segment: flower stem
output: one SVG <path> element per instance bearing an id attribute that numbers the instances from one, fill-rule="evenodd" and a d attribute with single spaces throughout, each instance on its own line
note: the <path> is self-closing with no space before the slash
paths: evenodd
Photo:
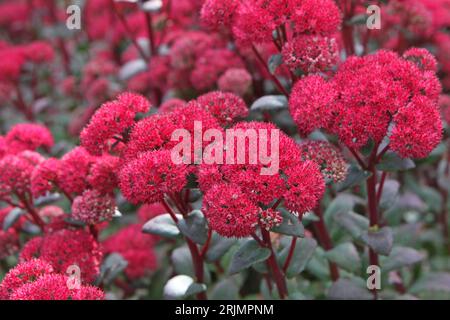
<path id="1" fill-rule="evenodd" d="M 252 44 L 252 49 L 254 53 L 262 65 L 263 67 L 268 73 L 270 77 L 280 92 L 287 97 L 289 97 L 289 93 L 287 91 L 281 83 L 276 76 L 271 73 L 267 65 L 267 64 L 262 57 L 255 46 L 253 45 Z"/>
<path id="2" fill-rule="evenodd" d="M 319 221 L 313 221 L 313 225 L 318 237 L 319 242 L 326 251 L 333 249 L 333 246 L 331 238 L 327 228 L 324 222 L 322 211 L 319 204 L 317 209 L 315 210 L 315 214 L 319 217 Z M 336 264 L 330 261 L 329 262 L 329 267 L 331 278 L 334 282 L 338 280 L 340 275 L 339 274 L 339 270 Z"/>
<path id="3" fill-rule="evenodd" d="M 261 227 L 261 231 L 263 238 L 263 240 L 266 246 L 271 252 L 270 257 L 266 261 L 268 267 L 270 271 L 272 277 L 277 287 L 279 295 L 281 299 L 285 299 L 287 297 L 288 293 L 287 287 L 284 275 L 281 270 L 278 264 L 271 242 L 270 236 L 270 232 Z"/>
<path id="4" fill-rule="evenodd" d="M 378 228 L 378 219 L 377 202 L 376 179 L 376 173 L 375 162 L 372 160 L 369 166 L 369 169 L 372 174 L 366 181 L 368 200 L 368 210 L 369 216 L 370 228 Z M 372 248 L 369 248 L 369 261 L 370 265 L 379 266 L 378 255 Z M 377 298 L 377 289 L 373 289 L 372 291 L 375 301 Z"/>

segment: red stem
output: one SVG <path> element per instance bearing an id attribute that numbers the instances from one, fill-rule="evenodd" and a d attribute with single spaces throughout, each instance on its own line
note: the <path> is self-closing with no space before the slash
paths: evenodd
<path id="1" fill-rule="evenodd" d="M 210 243 L 212 235 L 212 230 L 210 229 L 208 229 L 208 234 L 206 242 L 203 247 L 201 251 L 200 255 L 202 259 L 204 258 L 208 250 Z"/>
<path id="2" fill-rule="evenodd" d="M 26 196 L 22 196 L 18 198 L 21 200 L 21 201 L 25 209 L 29 212 L 33 219 L 35 223 L 39 226 L 43 233 L 45 230 L 45 224 L 44 222 L 36 211 L 30 204 L 26 198 Z"/>
<path id="3" fill-rule="evenodd" d="M 290 95 L 280 82 L 276 76 L 272 74 L 268 68 L 267 64 L 262 57 L 254 45 L 252 45 L 252 49 L 254 53 L 262 65 L 263 67 L 268 73 L 270 77 L 274 83 L 281 93 L 282 93 L 287 97 Z"/>
<path id="4" fill-rule="evenodd" d="M 289 266 L 293 256 L 293 252 L 294 253 L 297 241 L 297 237 L 293 236 L 295 237 L 292 237 L 291 244 L 289 250 L 288 255 L 285 262 L 283 266 L 283 271 L 285 274 Z"/>
<path id="5" fill-rule="evenodd" d="M 333 246 L 331 238 L 327 228 L 324 222 L 322 211 L 319 205 L 315 212 L 318 217 L 319 217 L 319 221 L 313 221 L 313 225 L 317 234 L 319 242 L 326 251 L 333 249 Z M 336 264 L 330 261 L 328 263 L 331 277 L 334 282 L 338 280 L 340 275 L 339 274 L 339 270 Z"/>
<path id="6" fill-rule="evenodd" d="M 268 267 L 270 271 L 272 277 L 277 287 L 279 294 L 280 298 L 283 299 L 288 295 L 287 287 L 284 275 L 281 270 L 278 264 L 272 245 L 269 231 L 268 231 L 261 227 L 261 231 L 263 238 L 263 240 L 267 248 L 271 251 L 271 255 L 266 261 Z"/>

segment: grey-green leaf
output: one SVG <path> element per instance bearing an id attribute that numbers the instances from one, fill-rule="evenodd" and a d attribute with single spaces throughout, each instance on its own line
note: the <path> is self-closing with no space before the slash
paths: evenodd
<path id="1" fill-rule="evenodd" d="M 286 210 L 281 209 L 280 212 L 282 216 L 283 220 L 281 224 L 278 226 L 273 228 L 271 231 L 282 234 L 287 235 L 298 237 L 304 237 L 304 227 L 302 223 L 300 222 L 298 217 L 290 213 Z"/>
<path id="2" fill-rule="evenodd" d="M 304 238 L 296 240 L 298 241 L 293 254 L 292 259 L 288 268 L 286 272 L 286 277 L 290 278 L 294 277 L 302 272 L 305 268 L 312 257 L 317 247 L 317 243 L 314 239 L 310 238 Z M 286 259 L 289 247 L 287 247 L 283 250 L 282 257 L 283 263 Z"/>
<path id="3" fill-rule="evenodd" d="M 357 272 L 361 267 L 361 260 L 357 250 L 353 243 L 349 242 L 344 243 L 340 244 L 331 250 L 324 253 L 325 257 L 330 261 L 336 263 L 340 267 L 351 272 Z"/>
<path id="4" fill-rule="evenodd" d="M 258 99 L 251 105 L 250 109 L 253 111 L 259 110 L 264 111 L 274 110 L 278 110 L 287 108 L 288 104 L 287 98 L 283 95 L 268 95 L 262 97 Z"/>
<path id="5" fill-rule="evenodd" d="M 410 169 L 415 168 L 415 162 L 408 158 L 402 158 L 395 153 L 393 152 L 387 152 L 382 158 L 380 162 L 376 167 L 378 170 L 392 172 L 409 170 Z"/>
<path id="6" fill-rule="evenodd" d="M 205 256 L 205 260 L 208 262 L 212 262 L 216 261 L 222 257 L 237 241 L 237 239 L 231 238 L 226 238 L 221 236 L 216 233 L 213 233 L 212 236 L 210 244 L 207 252 Z"/>
<path id="7" fill-rule="evenodd" d="M 194 210 L 188 215 L 182 219 L 178 221 L 178 227 L 181 233 L 193 241 L 197 243 L 202 245 L 206 242 L 208 235 L 208 229 L 206 220 L 203 214 L 200 210 Z"/>
<path id="8" fill-rule="evenodd" d="M 164 237 L 173 238 L 177 237 L 180 233 L 180 232 L 177 226 L 170 215 L 170 214 L 166 213 L 155 217 L 145 223 L 142 229 L 143 232 L 146 233 L 157 235 Z M 182 219 L 182 215 L 177 215 L 178 220 Z"/>
<path id="9" fill-rule="evenodd" d="M 362 235 L 364 231 L 366 231 L 369 226 L 369 220 L 365 217 L 356 213 L 352 212 L 343 212 L 341 211 L 334 215 L 335 222 L 344 229 L 351 234 L 353 238 L 358 238 Z"/>
<path id="10" fill-rule="evenodd" d="M 391 252 L 393 244 L 393 233 L 391 228 L 387 227 L 383 227 L 383 228 L 377 231 L 367 231 L 363 232 L 361 236 L 361 240 L 371 248 L 378 254 L 388 256 Z"/>
<path id="11" fill-rule="evenodd" d="M 128 263 L 123 257 L 123 256 L 118 253 L 112 253 L 105 259 L 101 266 L 100 271 L 100 275 L 98 281 L 98 283 L 110 284 L 122 271 L 126 269 Z"/>
<path id="12" fill-rule="evenodd" d="M 9 212 L 4 219 L 3 224 L 3 231 L 6 231 L 16 223 L 21 216 L 25 214 L 25 213 L 26 212 L 19 208 L 15 208 L 10 211 Z"/>
<path id="13" fill-rule="evenodd" d="M 348 170 L 348 171 L 346 179 L 342 182 L 340 183 L 336 186 L 338 191 L 343 191 L 352 187 L 358 185 L 363 182 L 372 175 L 371 174 L 371 173 L 367 171 L 361 170 L 358 166 L 351 164 Z"/>
<path id="14" fill-rule="evenodd" d="M 267 248 L 263 248 L 254 240 L 252 239 L 245 242 L 235 253 L 232 258 L 228 274 L 232 274 L 237 273 L 247 268 L 248 268 L 254 264 L 268 259 L 271 254 L 270 250 Z"/>
<path id="15" fill-rule="evenodd" d="M 282 55 L 280 54 L 275 54 L 271 56 L 270 57 L 268 63 L 269 70 L 273 75 L 277 69 L 282 63 L 283 62 Z"/>
<path id="16" fill-rule="evenodd" d="M 334 283 L 329 289 L 328 294 L 328 298 L 334 300 L 370 300 L 374 298 L 367 288 L 361 286 L 357 283 L 349 279 L 340 279 Z"/>
<path id="17" fill-rule="evenodd" d="M 425 258 L 425 254 L 422 253 L 412 248 L 404 247 L 396 246 L 398 247 L 394 247 L 389 257 L 384 260 L 382 264 L 382 271 L 386 272 L 399 269 L 403 267 L 410 266 L 417 263 L 421 261 Z"/>

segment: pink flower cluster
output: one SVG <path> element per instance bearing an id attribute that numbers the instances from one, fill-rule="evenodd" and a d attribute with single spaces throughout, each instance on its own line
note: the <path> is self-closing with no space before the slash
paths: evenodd
<path id="1" fill-rule="evenodd" d="M 442 124 L 437 103 L 441 87 L 435 73 L 436 60 L 426 50 L 412 49 L 400 57 L 391 51 L 380 51 L 374 54 L 362 57 L 351 57 L 342 64 L 333 78 L 327 79 L 314 75 L 306 77 L 297 82 L 290 97 L 289 104 L 291 113 L 302 134 L 306 135 L 318 128 L 323 128 L 338 135 L 341 141 L 351 148 L 361 148 L 371 140 L 379 145 L 386 136 L 391 141 L 390 148 L 403 157 L 422 158 L 429 154 L 438 144 L 442 136 Z"/>
<path id="2" fill-rule="evenodd" d="M 80 285 L 77 287 L 70 288 L 69 283 L 69 277 L 59 273 L 56 273 L 52 265 L 44 260 L 38 259 L 33 259 L 26 262 L 22 262 L 8 272 L 0 284 L 0 300 L 104 300 L 104 292 L 98 288 L 88 285 Z"/>

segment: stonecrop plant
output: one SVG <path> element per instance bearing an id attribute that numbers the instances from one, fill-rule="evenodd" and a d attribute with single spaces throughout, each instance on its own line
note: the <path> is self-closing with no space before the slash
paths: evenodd
<path id="1" fill-rule="evenodd" d="M 76 4 L 80 10 L 69 14 L 70 1 L 2 0 L 0 10 L 0 300 L 211 299 L 294 299 L 450 299 L 450 198 L 450 0 L 87 0 Z"/>

